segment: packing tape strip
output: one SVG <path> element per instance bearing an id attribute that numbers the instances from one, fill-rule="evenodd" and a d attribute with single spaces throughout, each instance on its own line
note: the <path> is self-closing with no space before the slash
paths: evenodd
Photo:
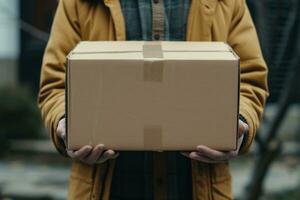
<path id="1" fill-rule="evenodd" d="M 161 42 L 144 42 L 143 47 L 143 57 L 146 58 L 163 58 L 163 54 Z"/>
<path id="2" fill-rule="evenodd" d="M 144 81 L 162 82 L 163 80 L 163 72 L 164 68 L 163 55 L 162 46 L 160 42 L 145 42 L 143 46 L 144 69 Z"/>
<path id="3" fill-rule="evenodd" d="M 145 42 L 143 46 L 144 68 L 144 81 L 161 82 L 163 81 L 163 72 L 164 68 L 163 55 L 162 46 L 160 42 Z M 162 127 L 158 125 L 147 125 L 149 126 L 144 126 L 144 148 L 147 150 L 154 150 L 161 151 L 162 149 Z"/>
<path id="4" fill-rule="evenodd" d="M 153 126 L 144 126 L 144 148 L 147 150 L 154 150 L 161 151 L 162 149 L 162 128 L 161 126 L 157 126 L 151 125 Z"/>

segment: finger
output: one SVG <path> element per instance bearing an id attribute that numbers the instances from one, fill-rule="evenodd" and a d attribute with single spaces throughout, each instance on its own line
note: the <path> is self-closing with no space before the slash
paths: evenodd
<path id="1" fill-rule="evenodd" d="M 221 161 L 228 160 L 230 158 L 231 154 L 231 152 L 224 152 L 215 150 L 208 147 L 206 146 L 201 145 L 197 146 L 197 154 L 201 156 L 205 156 L 208 157 L 213 160 Z"/>
<path id="2" fill-rule="evenodd" d="M 249 128 L 247 124 L 240 120 L 239 121 L 239 137 L 240 137 L 247 132 Z"/>
<path id="3" fill-rule="evenodd" d="M 86 156 L 88 156 L 92 150 L 92 147 L 90 145 L 86 145 L 88 146 L 85 146 L 80 149 L 76 151 L 75 151 L 73 155 L 75 156 L 71 157 L 79 160 L 83 160 Z"/>
<path id="4" fill-rule="evenodd" d="M 109 159 L 115 159 L 119 156 L 119 152 L 115 152 L 114 156 L 113 156 Z"/>
<path id="5" fill-rule="evenodd" d="M 116 158 L 119 154 L 115 153 L 114 151 L 110 149 L 110 150 L 105 151 L 101 157 L 99 158 L 97 162 L 100 163 L 102 163 L 110 159 L 112 159 Z"/>
<path id="6" fill-rule="evenodd" d="M 225 161 L 221 161 L 213 160 L 205 156 L 200 155 L 196 152 L 192 152 L 189 154 L 189 158 L 195 160 L 206 163 L 218 163 L 223 162 Z"/>
<path id="7" fill-rule="evenodd" d="M 91 164 L 95 163 L 102 154 L 104 150 L 104 145 L 102 144 L 100 144 L 96 146 L 88 156 L 84 158 L 84 161 Z"/>
<path id="8" fill-rule="evenodd" d="M 180 154 L 188 158 L 190 158 L 189 154 L 191 153 L 189 152 L 180 152 Z"/>
<path id="9" fill-rule="evenodd" d="M 116 156 L 116 155 L 115 151 L 114 151 L 110 149 L 106 151 L 105 151 L 103 155 L 103 158 L 111 159 L 112 158 Z"/>

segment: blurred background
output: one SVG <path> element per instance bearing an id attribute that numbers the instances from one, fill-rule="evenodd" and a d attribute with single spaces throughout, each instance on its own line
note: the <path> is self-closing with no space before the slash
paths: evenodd
<path id="1" fill-rule="evenodd" d="M 36 104 L 36 100 L 39 83 L 39 75 L 43 52 L 48 38 L 51 25 L 57 4 L 57 0 L 0 0 L 0 148 L 0 199 L 27 200 L 61 200 L 66 199 L 70 162 L 56 153 L 43 127 Z M 280 200 L 300 200 L 300 80 L 300 0 L 248 0 L 247 2 L 256 26 L 264 55 L 269 68 L 269 83 L 271 95 L 268 101 L 264 118 L 256 140 L 249 155 L 234 160 L 231 164 L 233 179 L 233 188 L 235 199 L 240 200 Z"/>

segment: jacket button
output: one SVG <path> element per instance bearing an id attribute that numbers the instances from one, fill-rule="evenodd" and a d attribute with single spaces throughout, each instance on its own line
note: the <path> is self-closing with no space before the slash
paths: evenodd
<path id="1" fill-rule="evenodd" d="M 159 40 L 160 39 L 160 35 L 159 34 L 155 34 L 154 37 L 155 40 Z"/>

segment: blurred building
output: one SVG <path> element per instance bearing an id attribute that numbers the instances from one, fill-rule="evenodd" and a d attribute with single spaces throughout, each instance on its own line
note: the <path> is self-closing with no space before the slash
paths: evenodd
<path id="1" fill-rule="evenodd" d="M 300 54 L 298 46 L 300 38 L 300 0 L 287 0 L 283 1 L 277 0 L 247 0 L 253 19 L 255 23 L 260 41 L 264 56 L 269 68 L 269 85 L 271 94 L 267 102 L 278 102 L 285 89 L 285 87 L 290 78 L 290 74 L 294 73 L 297 62 L 297 58 Z M 299 99 L 299 92 L 297 92 L 298 97 Z M 296 98 L 294 98 L 294 102 L 296 102 Z"/>
<path id="2" fill-rule="evenodd" d="M 24 1 L 18 0 L 0 0 L 0 78 L 0 85 L 11 85 L 20 84 L 25 85 L 32 89 L 35 95 L 38 89 L 40 68 L 44 49 L 48 38 L 52 21 L 57 3 L 55 0 L 28 0 Z"/>
<path id="3" fill-rule="evenodd" d="M 23 21 L 21 22 L 22 26 L 20 30 L 20 52 L 19 75 L 19 79 L 22 84 L 25 84 L 32 88 L 34 94 L 36 94 L 38 90 L 39 84 L 40 69 L 42 60 L 43 53 L 48 39 L 51 26 L 53 18 L 57 4 L 57 0 L 20 0 L 19 8 L 20 16 Z"/>
<path id="4" fill-rule="evenodd" d="M 0 0 L 0 85 L 13 84 L 17 82 L 18 61 L 20 50 L 19 24 L 17 20 L 19 16 L 19 0 Z"/>

